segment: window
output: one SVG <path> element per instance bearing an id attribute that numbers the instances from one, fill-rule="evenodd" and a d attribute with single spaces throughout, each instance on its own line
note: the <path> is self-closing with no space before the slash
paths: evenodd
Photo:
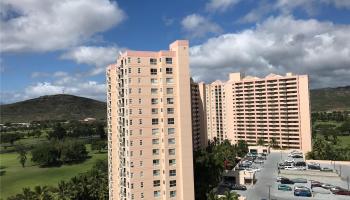
<path id="1" fill-rule="evenodd" d="M 174 104 L 174 98 L 167 98 L 167 104 Z"/>
<path id="2" fill-rule="evenodd" d="M 143 141 L 141 139 L 139 142 L 140 145 L 143 145 Z"/>
<path id="3" fill-rule="evenodd" d="M 138 92 L 139 94 L 142 93 L 142 92 L 141 88 L 138 88 Z"/>
<path id="4" fill-rule="evenodd" d="M 143 182 L 141 182 L 140 185 L 141 188 L 143 188 Z"/>
<path id="5" fill-rule="evenodd" d="M 130 144 L 130 146 L 133 146 L 133 141 L 131 139 Z"/>
<path id="6" fill-rule="evenodd" d="M 133 157 L 133 151 L 130 151 L 130 157 Z"/>
<path id="7" fill-rule="evenodd" d="M 153 186 L 156 187 L 160 186 L 160 180 L 157 180 L 153 181 Z"/>
<path id="8" fill-rule="evenodd" d="M 159 123 L 159 122 L 158 118 L 153 118 L 152 121 L 152 125 L 158 125 Z"/>
<path id="9" fill-rule="evenodd" d="M 166 68 L 166 74 L 173 74 L 173 68 Z"/>
<path id="10" fill-rule="evenodd" d="M 129 104 L 132 104 L 132 99 L 129 99 Z"/>
<path id="11" fill-rule="evenodd" d="M 169 155 L 175 155 L 175 149 L 169 149 L 168 151 Z"/>
<path id="12" fill-rule="evenodd" d="M 139 124 L 142 125 L 142 119 L 139 119 Z"/>
<path id="13" fill-rule="evenodd" d="M 153 128 L 152 131 L 152 135 L 158 135 L 159 133 L 159 129 L 157 128 Z"/>
<path id="14" fill-rule="evenodd" d="M 152 139 L 152 143 L 153 145 L 158 144 L 159 144 L 159 139 Z"/>
<path id="15" fill-rule="evenodd" d="M 141 81 L 141 78 L 138 78 L 138 83 L 142 82 Z"/>
<path id="16" fill-rule="evenodd" d="M 128 58 L 128 63 L 132 62 L 131 61 L 131 58 L 129 56 Z"/>
<path id="17" fill-rule="evenodd" d="M 141 68 L 138 68 L 138 72 L 140 75 L 141 71 Z"/>
<path id="18" fill-rule="evenodd" d="M 167 108 L 167 114 L 174 114 L 174 108 Z"/>
<path id="19" fill-rule="evenodd" d="M 160 190 L 156 190 L 158 191 L 154 191 L 154 197 L 160 197 Z"/>
<path id="20" fill-rule="evenodd" d="M 128 68 L 128 72 L 130 75 L 131 71 L 131 68 Z"/>
<path id="21" fill-rule="evenodd" d="M 141 63 L 141 59 L 139 58 L 137 58 L 137 63 Z"/>
<path id="22" fill-rule="evenodd" d="M 152 98 L 151 101 L 152 106 L 153 105 L 158 104 L 158 98 Z"/>
<path id="23" fill-rule="evenodd" d="M 168 128 L 168 134 L 171 135 L 175 133 L 175 128 Z"/>
<path id="24" fill-rule="evenodd" d="M 150 71 L 151 75 L 157 75 L 157 69 L 153 68 L 151 68 Z"/>
<path id="25" fill-rule="evenodd" d="M 132 89 L 130 87 L 129 89 L 129 94 L 133 93 L 132 92 Z"/>
<path id="26" fill-rule="evenodd" d="M 132 113 L 132 109 L 130 109 L 129 112 L 130 116 Z"/>
<path id="27" fill-rule="evenodd" d="M 175 138 L 169 138 L 168 140 L 168 144 L 175 144 Z"/>
<path id="28" fill-rule="evenodd" d="M 172 64 L 172 58 L 166 58 L 166 64 Z"/>
<path id="29" fill-rule="evenodd" d="M 168 123 L 169 125 L 173 125 L 174 123 L 174 118 L 168 118 Z"/>
<path id="30" fill-rule="evenodd" d="M 140 172 L 140 177 L 143 177 L 143 171 Z M 143 181 L 142 183 L 142 188 L 143 186 Z"/>
<path id="31" fill-rule="evenodd" d="M 157 84 L 158 83 L 158 79 L 152 78 L 151 79 L 151 84 Z"/>
<path id="32" fill-rule="evenodd" d="M 169 162 L 170 167 L 171 166 L 176 164 L 176 160 L 174 159 L 170 159 Z"/>
<path id="33" fill-rule="evenodd" d="M 158 108 L 153 108 L 151 109 L 152 113 L 153 114 L 158 114 Z"/>
<path id="34" fill-rule="evenodd" d="M 155 58 L 150 58 L 150 64 L 152 65 L 156 65 L 157 63 L 157 59 Z"/>
<path id="35" fill-rule="evenodd" d="M 129 85 L 131 82 L 131 78 L 128 79 Z"/>
<path id="36" fill-rule="evenodd" d="M 170 197 L 176 197 L 176 191 L 170 191 Z"/>
<path id="37" fill-rule="evenodd" d="M 159 164 L 159 159 L 155 159 L 154 161 L 153 159 L 153 166 L 158 166 Z"/>
<path id="38" fill-rule="evenodd" d="M 153 149 L 152 152 L 153 155 L 159 155 L 159 149 Z"/>
<path id="39" fill-rule="evenodd" d="M 172 78 L 166 78 L 166 82 L 167 84 L 171 84 L 174 83 L 174 79 Z"/>
<path id="40" fill-rule="evenodd" d="M 173 94 L 173 88 L 168 88 L 166 89 L 167 93 L 168 94 Z"/>
<path id="41" fill-rule="evenodd" d="M 143 151 L 141 149 L 139 152 L 140 157 L 141 156 L 143 155 Z"/>
<path id="42" fill-rule="evenodd" d="M 144 193 L 141 193 L 141 199 L 145 198 L 144 197 Z"/>
<path id="43" fill-rule="evenodd" d="M 153 170 L 153 176 L 159 176 L 160 174 L 160 170 Z"/>
<path id="44" fill-rule="evenodd" d="M 143 161 L 140 161 L 140 166 L 143 166 Z"/>
<path id="45" fill-rule="evenodd" d="M 175 187 L 176 185 L 176 180 L 171 180 L 169 181 L 170 187 Z"/>
<path id="46" fill-rule="evenodd" d="M 137 110 L 140 111 L 137 113 L 142 114 L 142 109 Z"/>
<path id="47" fill-rule="evenodd" d="M 134 166 L 133 162 L 130 162 L 130 167 L 132 167 L 133 169 Z"/>
<path id="48" fill-rule="evenodd" d="M 130 120 L 129 122 L 131 126 L 133 123 L 132 122 L 134 121 Z"/>
<path id="49" fill-rule="evenodd" d="M 158 88 L 151 88 L 151 94 L 158 94 Z"/>
<path id="50" fill-rule="evenodd" d="M 169 170 L 169 176 L 176 176 L 176 170 Z"/>

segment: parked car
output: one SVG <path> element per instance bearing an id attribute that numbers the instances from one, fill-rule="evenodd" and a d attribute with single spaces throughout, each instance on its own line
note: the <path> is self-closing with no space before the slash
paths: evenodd
<path id="1" fill-rule="evenodd" d="M 291 180 L 287 178 L 282 178 L 280 182 L 282 183 L 280 184 L 293 184 L 295 183 Z"/>
<path id="2" fill-rule="evenodd" d="M 330 184 L 322 184 L 321 187 L 326 189 L 330 189 L 334 187 L 336 187 Z"/>
<path id="3" fill-rule="evenodd" d="M 333 194 L 340 195 L 345 195 L 350 196 L 350 191 L 348 190 L 340 190 L 336 192 Z"/>
<path id="4" fill-rule="evenodd" d="M 296 179 L 291 179 L 291 181 L 293 181 L 295 183 L 307 183 L 307 179 L 301 178 L 294 178 Z"/>
<path id="5" fill-rule="evenodd" d="M 322 187 L 322 184 L 324 184 L 318 181 L 311 181 L 311 188 L 316 187 Z"/>
<path id="6" fill-rule="evenodd" d="M 299 161 L 301 162 L 297 162 L 293 165 L 295 166 L 300 167 L 306 167 L 306 163 L 303 161 Z"/>
<path id="7" fill-rule="evenodd" d="M 312 196 L 312 194 L 309 188 L 302 186 L 295 186 L 294 191 L 294 196 L 312 197 L 310 196 Z"/>
<path id="8" fill-rule="evenodd" d="M 281 179 L 287 179 L 287 178 L 282 176 L 278 176 L 276 180 L 277 182 L 281 182 Z"/>
<path id="9" fill-rule="evenodd" d="M 279 184 L 278 186 L 278 190 L 287 191 L 292 191 L 292 188 L 290 186 L 283 184 Z"/>
<path id="10" fill-rule="evenodd" d="M 336 186 L 331 188 L 330 187 L 330 191 L 333 193 L 335 193 L 341 190 L 346 190 L 340 187 Z"/>
<path id="11" fill-rule="evenodd" d="M 333 170 L 333 169 L 326 167 L 324 167 L 319 170 L 327 172 L 332 172 Z"/>
<path id="12" fill-rule="evenodd" d="M 234 185 L 230 188 L 233 190 L 247 190 L 246 186 L 242 185 Z"/>
<path id="13" fill-rule="evenodd" d="M 308 164 L 308 169 L 317 170 L 321 170 L 321 167 L 318 165 Z"/>

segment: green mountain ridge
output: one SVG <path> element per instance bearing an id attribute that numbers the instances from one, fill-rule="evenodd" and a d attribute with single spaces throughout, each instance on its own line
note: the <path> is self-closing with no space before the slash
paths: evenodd
<path id="1" fill-rule="evenodd" d="M 106 103 L 88 98 L 65 94 L 59 94 L 55 95 L 49 95 L 23 101 L 10 104 L 0 105 L 0 123 L 13 122 L 28 122 L 32 121 L 55 120 L 81 120 L 87 118 L 95 118 L 98 120 L 106 120 Z"/>
<path id="2" fill-rule="evenodd" d="M 48 120 L 81 120 L 87 118 L 95 118 L 98 120 L 106 120 L 106 102 L 99 101 L 83 97 L 65 94 L 59 94 L 57 95 L 49 95 L 10 104 L 0 105 L 0 123 L 13 122 L 24 122 Z M 312 112 L 325 111 L 335 111 L 350 110 L 350 86 L 344 86 L 346 87 L 329 88 L 315 89 L 310 91 L 311 104 Z"/>

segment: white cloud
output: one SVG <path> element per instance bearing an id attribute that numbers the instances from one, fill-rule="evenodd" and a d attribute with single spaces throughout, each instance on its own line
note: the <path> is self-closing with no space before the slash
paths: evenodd
<path id="1" fill-rule="evenodd" d="M 63 94 L 61 93 L 69 94 L 91 98 L 100 100 L 105 101 L 106 94 L 105 85 L 104 83 L 99 83 L 96 81 L 86 80 L 81 77 L 77 75 L 69 75 L 68 73 L 59 71 L 53 73 L 54 81 L 42 81 L 34 83 L 26 87 L 23 91 L 19 92 L 0 91 L 1 96 L 0 101 L 2 103 L 8 103 L 34 98 L 45 95 Z"/>
<path id="2" fill-rule="evenodd" d="M 125 13 L 120 9 L 115 1 L 105 0 L 63 0 L 59 1 L 55 0 L 32 0 L 28 1 L 16 0 L 2 0 L 0 3 L 0 25 L 1 29 L 0 33 L 1 47 L 1 51 L 6 52 L 39 51 L 48 51 L 62 49 L 80 44 L 89 40 L 97 34 L 106 30 L 120 23 L 125 19 Z"/>
<path id="3" fill-rule="evenodd" d="M 305 12 L 310 16 L 318 15 L 318 14 L 322 13 L 322 6 L 328 5 L 329 6 L 333 6 L 339 9 L 350 9 L 350 0 L 276 0 L 272 1 L 264 0 L 259 2 L 260 3 L 237 21 L 243 23 L 248 23 L 255 22 L 259 21 L 273 12 L 276 12 L 281 15 L 290 15 L 297 9 L 303 10 Z"/>
<path id="4" fill-rule="evenodd" d="M 206 5 L 206 10 L 210 12 L 214 12 L 219 11 L 221 12 L 226 11 L 226 10 L 241 1 L 239 0 L 210 0 Z"/>
<path id="5" fill-rule="evenodd" d="M 107 65 L 115 62 L 117 58 L 118 53 L 123 50 L 125 49 L 114 46 L 108 47 L 90 46 L 81 46 L 72 49 L 65 53 L 60 57 L 63 59 L 68 59 L 73 60 L 78 63 L 81 64 L 85 64 L 94 66 L 94 68 L 93 69 L 89 71 L 88 75 L 97 75 L 105 72 L 105 69 Z"/>
<path id="6" fill-rule="evenodd" d="M 236 33 L 225 34 L 208 40 L 203 44 L 196 46 L 190 48 L 192 75 L 201 80 L 208 81 L 212 81 L 215 79 L 222 79 L 226 80 L 228 72 L 236 72 L 243 71 L 250 75 L 264 76 L 270 73 L 278 73 L 283 74 L 290 71 L 301 74 L 309 74 L 311 78 L 312 87 L 325 87 L 345 85 L 349 85 L 350 63 L 350 25 L 337 25 L 330 22 L 321 22 L 313 19 L 307 20 L 297 20 L 290 16 L 281 16 L 274 18 L 269 18 L 255 28 Z"/>
<path id="7" fill-rule="evenodd" d="M 222 31 L 221 27 L 213 22 L 212 22 L 209 20 L 200 15 L 196 14 L 192 14 L 187 16 L 181 22 L 183 28 L 190 36 L 191 37 L 195 38 L 196 37 L 202 37 L 209 33 L 218 33 Z"/>

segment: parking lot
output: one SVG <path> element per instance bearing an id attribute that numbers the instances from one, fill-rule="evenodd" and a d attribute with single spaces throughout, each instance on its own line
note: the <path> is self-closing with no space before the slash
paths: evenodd
<path id="1" fill-rule="evenodd" d="M 312 197 L 298 197 L 294 196 L 294 186 L 303 186 L 311 188 L 311 180 L 313 180 L 341 187 L 347 189 L 347 184 L 346 180 L 342 179 L 334 173 L 330 172 L 326 173 L 318 172 L 319 174 L 313 171 L 313 173 L 309 172 L 309 170 L 281 170 L 279 175 L 277 165 L 282 161 L 289 159 L 287 153 L 273 152 L 268 155 L 266 160 L 261 166 L 261 171 L 256 173 L 256 177 L 257 181 L 255 185 L 248 186 L 248 190 L 244 191 L 237 191 L 237 193 L 247 197 L 248 200 L 253 200 L 268 199 L 285 200 L 314 199 L 323 200 L 349 200 L 350 196 L 340 195 L 335 195 L 328 190 L 321 188 L 316 192 L 312 192 Z M 307 183 L 297 183 L 288 185 L 292 188 L 292 191 L 286 191 L 278 190 L 278 185 L 281 183 L 276 181 L 278 176 L 282 176 L 293 179 L 300 178 L 307 179 Z M 326 192 L 329 194 L 322 194 Z"/>

